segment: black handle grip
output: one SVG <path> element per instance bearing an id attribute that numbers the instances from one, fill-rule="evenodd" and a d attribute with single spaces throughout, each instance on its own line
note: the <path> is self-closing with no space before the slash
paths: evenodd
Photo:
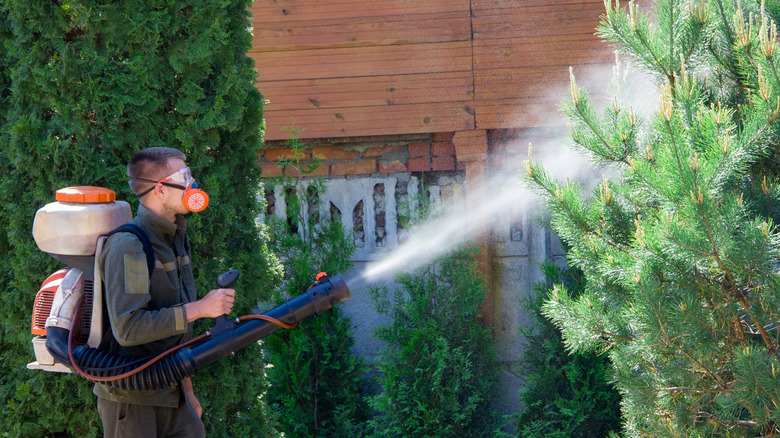
<path id="1" fill-rule="evenodd" d="M 221 274 L 217 277 L 216 282 L 218 288 L 230 288 L 233 284 L 238 279 L 240 274 L 238 270 L 230 270 Z M 216 325 L 219 325 L 221 322 L 226 320 L 227 315 L 221 315 L 216 320 Z"/>
<path id="2" fill-rule="evenodd" d="M 218 288 L 228 288 L 238 279 L 239 275 L 239 270 L 231 270 L 223 273 L 218 276 L 216 282 Z"/>

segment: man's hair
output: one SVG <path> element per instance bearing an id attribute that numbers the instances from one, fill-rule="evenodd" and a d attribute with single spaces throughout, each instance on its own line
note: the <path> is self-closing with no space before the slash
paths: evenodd
<path id="1" fill-rule="evenodd" d="M 129 185 L 135 194 L 142 193 L 150 188 L 154 183 L 147 181 L 137 180 L 140 179 L 151 180 L 156 181 L 167 176 L 169 171 L 167 163 L 170 158 L 178 158 L 186 161 L 186 155 L 177 149 L 166 147 L 154 147 L 141 150 L 135 153 L 131 158 L 127 166 L 127 174 L 129 178 Z"/>

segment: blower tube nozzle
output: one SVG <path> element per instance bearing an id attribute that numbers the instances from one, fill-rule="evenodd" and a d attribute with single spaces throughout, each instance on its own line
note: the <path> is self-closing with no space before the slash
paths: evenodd
<path id="1" fill-rule="evenodd" d="M 115 388 L 138 390 L 149 390 L 162 388 L 194 374 L 196 370 L 251 344 L 279 330 L 281 326 L 267 320 L 258 318 L 245 320 L 238 319 L 225 321 L 214 326 L 209 332 L 210 336 L 203 342 L 182 348 L 163 358 L 137 373 L 115 380 L 111 380 L 104 383 Z M 338 303 L 346 301 L 352 296 L 341 274 L 330 278 L 326 277 L 318 281 L 302 294 L 263 314 L 267 318 L 291 325 L 296 324 L 308 317 L 328 310 Z M 139 367 L 138 358 L 122 356 L 106 351 L 84 346 L 78 346 L 73 349 L 74 362 L 91 377 L 102 379 L 127 373 Z M 47 348 L 59 361 L 73 368 L 67 352 L 68 333 L 60 333 L 63 329 L 57 328 L 47 340 Z"/>

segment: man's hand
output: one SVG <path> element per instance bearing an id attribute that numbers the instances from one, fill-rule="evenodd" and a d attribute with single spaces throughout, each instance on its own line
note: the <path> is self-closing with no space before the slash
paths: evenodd
<path id="1" fill-rule="evenodd" d="M 183 385 L 187 399 L 200 419 L 201 419 L 203 410 L 201 405 L 195 396 L 192 381 L 190 377 L 185 377 L 183 380 Z"/>
<path id="2" fill-rule="evenodd" d="M 187 315 L 187 322 L 191 322 L 201 318 L 215 318 L 219 316 L 229 314 L 233 308 L 235 297 L 235 289 L 216 289 L 211 291 L 203 298 L 194 302 L 183 304 Z"/>

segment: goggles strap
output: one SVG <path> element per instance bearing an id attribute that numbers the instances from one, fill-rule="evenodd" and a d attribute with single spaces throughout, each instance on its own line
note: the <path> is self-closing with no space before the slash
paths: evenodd
<path id="1" fill-rule="evenodd" d="M 149 179 L 143 178 L 130 178 L 130 180 L 135 180 L 145 182 L 150 182 L 155 184 L 150 188 L 141 193 L 137 194 L 138 197 L 141 198 L 153 190 L 157 183 L 159 183 L 166 186 L 183 190 L 188 189 L 184 186 L 179 184 L 170 183 L 162 181 L 157 181 Z"/>

